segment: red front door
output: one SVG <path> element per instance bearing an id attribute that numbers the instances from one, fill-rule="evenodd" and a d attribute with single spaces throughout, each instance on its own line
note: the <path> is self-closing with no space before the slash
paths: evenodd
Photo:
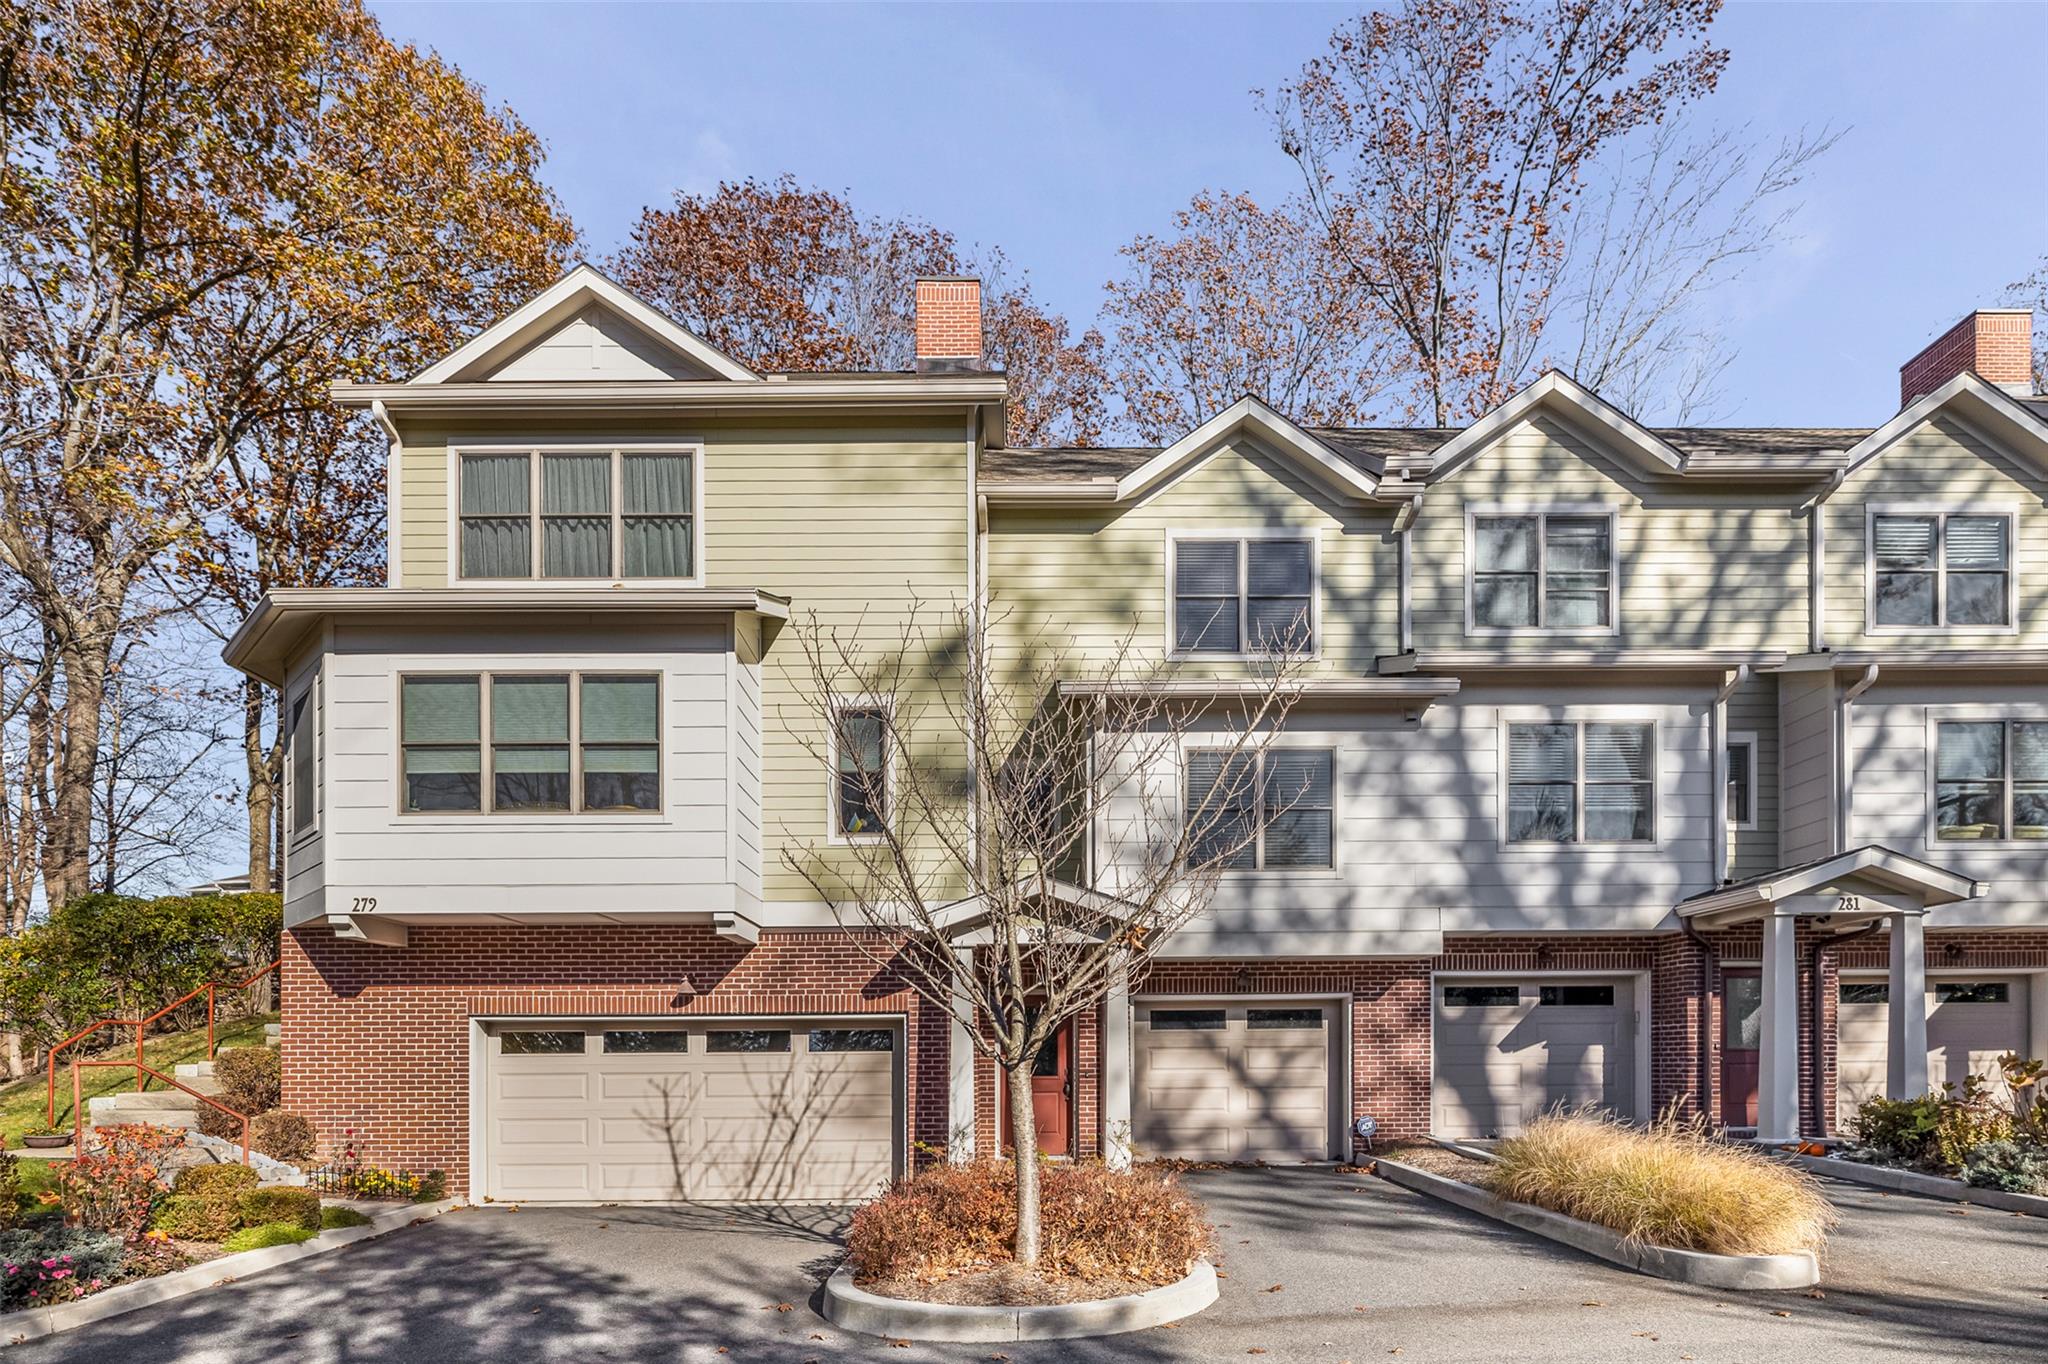
<path id="1" fill-rule="evenodd" d="M 1039 1150 L 1046 1155 L 1072 1155 L 1072 1067 L 1071 1046 L 1072 1024 L 1062 1028 L 1044 1045 L 1034 1063 L 1031 1080 L 1031 1098 Z M 1005 1149 L 1015 1147 L 1005 1085 L 1002 1112 L 1002 1139 Z"/>
<path id="2" fill-rule="evenodd" d="M 1759 1087 L 1759 1053 L 1762 1010 L 1760 972 L 1753 970 L 1724 972 L 1722 990 L 1721 1119 L 1726 1127 L 1755 1127 Z"/>

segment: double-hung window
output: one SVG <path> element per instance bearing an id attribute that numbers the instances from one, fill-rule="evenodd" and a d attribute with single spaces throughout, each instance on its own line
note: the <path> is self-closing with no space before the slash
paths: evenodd
<path id="1" fill-rule="evenodd" d="M 686 579 L 696 577 L 696 452 L 692 449 L 611 449 L 463 451 L 458 461 L 458 568 L 462 580 L 544 579 L 553 580 Z"/>
<path id="2" fill-rule="evenodd" d="M 2013 520 L 2009 513 L 1873 509 L 1869 519 L 1870 622 L 1873 629 L 1950 628 L 2006 628 L 2012 624 Z"/>
<path id="3" fill-rule="evenodd" d="M 832 751 L 833 755 L 832 832 L 842 838 L 878 837 L 884 832 L 890 813 L 890 716 L 886 707 L 876 704 L 844 702 L 833 711 Z"/>
<path id="4" fill-rule="evenodd" d="M 289 732 L 290 799 L 291 831 L 295 836 L 312 830 L 316 824 L 317 798 L 317 745 L 314 683 L 309 683 L 291 703 L 288 728 Z"/>
<path id="5" fill-rule="evenodd" d="M 660 809 L 659 686 L 654 674 L 509 674 L 411 675 L 400 679 L 401 808 L 406 812 L 531 813 L 644 812 Z"/>
<path id="6" fill-rule="evenodd" d="M 1507 841 L 1511 843 L 1646 843 L 1655 841 L 1655 727 L 1649 723 L 1566 721 L 1509 724 L 1507 746 Z"/>
<path id="7" fill-rule="evenodd" d="M 1730 737 L 1726 746 L 1726 818 L 1729 825 L 1736 828 L 1752 828 L 1756 825 L 1757 745 L 1754 735 L 1743 734 Z"/>
<path id="8" fill-rule="evenodd" d="M 1196 865 L 1217 865 L 1230 870 L 1328 868 L 1334 865 L 1334 754 L 1326 749 L 1270 748 L 1261 753 L 1195 749 L 1186 753 L 1184 818 L 1193 836 L 1189 860 Z"/>
<path id="9" fill-rule="evenodd" d="M 1317 645 L 1314 636 L 1315 552 L 1308 537 L 1274 538 L 1178 538 L 1173 541 L 1172 637 L 1175 651 L 1182 654 L 1311 653 Z"/>
<path id="10" fill-rule="evenodd" d="M 1989 721 L 1939 722 L 1936 726 L 1935 783 L 1935 838 L 1940 841 L 1988 841 L 2048 839 L 2048 721 Z"/>
<path id="11" fill-rule="evenodd" d="M 1470 603 L 1471 629 L 1480 633 L 1526 630 L 1566 633 L 1611 633 L 1615 615 L 1614 515 L 1606 511 L 1530 510 L 1473 514 L 1471 534 L 1472 576 Z"/>

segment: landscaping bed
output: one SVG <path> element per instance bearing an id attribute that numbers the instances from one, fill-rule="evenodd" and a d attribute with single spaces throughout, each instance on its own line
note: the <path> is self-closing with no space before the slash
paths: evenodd
<path id="1" fill-rule="evenodd" d="M 1811 1178 L 1756 1152 L 1720 1145 L 1698 1126 L 1666 1120 L 1644 1131 L 1590 1114 L 1560 1114 L 1540 1119 L 1519 1136 L 1501 1141 L 1491 1162 L 1429 1144 L 1392 1147 L 1377 1159 L 1382 1177 L 1644 1273 L 1731 1289 L 1804 1287 L 1818 1280 L 1818 1257 L 1833 1214 Z"/>
<path id="2" fill-rule="evenodd" d="M 1804 1166 L 1856 1180 L 1861 1172 L 1840 1167 L 1855 1164 L 1897 1172 L 1909 1178 L 1877 1183 L 1910 1191 L 1957 1197 L 2018 1210 L 2038 1210 L 2048 1198 L 2048 1106 L 2037 1099 L 2047 1066 L 2009 1053 L 1998 1061 L 1996 1074 L 1966 1075 L 1960 1085 L 1946 1082 L 1940 1091 L 1903 1101 L 1877 1097 L 1864 1100 L 1850 1124 L 1852 1143 L 1824 1161 L 1801 1160 Z M 2013 1197 L 1977 1199 L 1974 1191 Z M 1954 1194 L 1943 1193 L 1940 1185 L 1958 1186 Z"/>

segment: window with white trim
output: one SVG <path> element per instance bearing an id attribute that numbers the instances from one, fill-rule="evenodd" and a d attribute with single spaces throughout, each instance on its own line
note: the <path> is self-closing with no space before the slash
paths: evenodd
<path id="1" fill-rule="evenodd" d="M 310 682 L 291 704 L 288 725 L 291 830 L 296 835 L 311 831 L 316 826 L 317 796 L 317 746 L 316 726 L 317 712 L 314 703 L 314 684 Z"/>
<path id="2" fill-rule="evenodd" d="M 408 813 L 590 813 L 658 811 L 660 807 L 659 680 L 654 674 L 511 674 L 411 675 L 400 678 L 401 808 Z"/>
<path id="3" fill-rule="evenodd" d="M 1945 842 L 2028 840 L 2048 839 L 2048 721 L 1941 721 L 1936 728 L 1935 783 L 1935 838 Z"/>
<path id="4" fill-rule="evenodd" d="M 832 833 L 843 838 L 881 837 L 891 812 L 890 765 L 891 727 L 888 709 L 880 704 L 845 702 L 834 707 L 832 730 Z"/>
<path id="5" fill-rule="evenodd" d="M 1314 652 L 1315 557 L 1313 543 L 1306 537 L 1180 538 L 1173 541 L 1172 640 L 1177 653 L 1234 655 L 1250 652 Z"/>
<path id="6" fill-rule="evenodd" d="M 546 579 L 550 580 L 687 579 L 696 575 L 695 499 L 696 455 L 694 449 L 464 451 L 458 459 L 458 575 L 465 580 Z"/>
<path id="7" fill-rule="evenodd" d="M 1474 631 L 1604 632 L 1613 630 L 1615 614 L 1614 514 L 1610 512 L 1527 511 L 1475 514 L 1472 519 L 1472 574 L 1470 616 Z"/>
<path id="8" fill-rule="evenodd" d="M 1510 724 L 1508 731 L 1507 841 L 1511 843 L 1650 843 L 1655 839 L 1655 727 L 1645 722 L 1564 721 Z"/>
<path id="9" fill-rule="evenodd" d="M 2012 625 L 2012 562 L 2013 518 L 2010 513 L 1927 511 L 1873 511 L 1870 517 L 1869 557 L 1871 626 L 1876 629 L 1927 628 L 2002 628 Z"/>
<path id="10" fill-rule="evenodd" d="M 1753 735 L 1731 736 L 1726 746 L 1726 818 L 1731 827 L 1750 828 L 1756 824 L 1757 745 Z"/>
<path id="11" fill-rule="evenodd" d="M 1286 747 L 1251 753 L 1221 749 L 1191 749 L 1186 753 L 1183 817 L 1195 835 L 1189 861 L 1196 865 L 1218 865 L 1227 870 L 1327 868 L 1334 866 L 1334 752 L 1327 750 Z"/>

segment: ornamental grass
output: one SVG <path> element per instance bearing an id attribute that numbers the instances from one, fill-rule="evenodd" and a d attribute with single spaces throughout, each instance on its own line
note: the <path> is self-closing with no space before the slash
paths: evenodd
<path id="1" fill-rule="evenodd" d="M 1708 1135 L 1702 1123 L 1681 1121 L 1669 1114 L 1647 1129 L 1633 1128 L 1596 1113 L 1559 1113 L 1539 1119 L 1518 1136 L 1501 1141 L 1486 1183 L 1500 1197 L 1545 1208 L 1621 1232 L 1632 1243 L 1737 1256 L 1821 1251 L 1835 1218 L 1816 1181 L 1804 1172 L 1756 1150 L 1723 1144 Z"/>

